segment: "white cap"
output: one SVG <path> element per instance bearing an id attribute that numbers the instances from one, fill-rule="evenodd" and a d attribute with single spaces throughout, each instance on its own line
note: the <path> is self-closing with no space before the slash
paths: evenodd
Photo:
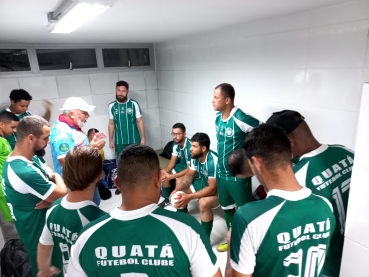
<path id="1" fill-rule="evenodd" d="M 70 97 L 66 99 L 63 106 L 60 110 L 79 110 L 87 112 L 90 112 L 94 110 L 96 106 L 90 105 L 83 99 L 78 97 Z"/>

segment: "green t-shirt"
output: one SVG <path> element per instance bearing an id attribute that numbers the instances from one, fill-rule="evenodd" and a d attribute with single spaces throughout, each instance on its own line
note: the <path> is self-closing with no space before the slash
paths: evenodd
<path id="1" fill-rule="evenodd" d="M 250 115 L 244 113 L 240 108 L 234 107 L 231 112 L 229 117 L 225 120 L 222 119 L 222 113 L 220 112 L 217 113 L 215 122 L 216 130 L 216 134 L 218 142 L 217 152 L 218 154 L 218 176 L 223 179 L 231 181 L 235 181 L 239 179 L 231 175 L 228 166 L 228 158 L 231 153 L 236 150 L 242 148 L 244 140 L 249 132 L 255 127 L 259 125 L 260 121 Z"/>
<path id="2" fill-rule="evenodd" d="M 218 158 L 216 153 L 210 150 L 207 155 L 205 160 L 202 164 L 199 159 L 191 159 L 190 169 L 196 171 L 196 173 L 195 180 L 199 180 L 207 182 L 209 178 L 216 178 L 216 172 L 217 162 Z"/>
<path id="3" fill-rule="evenodd" d="M 7 202 L 13 215 L 17 231 L 28 252 L 35 255 L 37 251 L 38 239 L 42 232 L 43 227 L 45 223 L 45 217 L 47 209 L 35 209 L 36 204 L 45 199 L 55 190 L 56 186 L 48 177 L 48 172 L 51 172 L 51 169 L 46 167 L 46 165 L 40 162 L 36 156 L 31 161 L 22 156 L 9 156 L 3 166 L 3 184 Z"/>
<path id="4" fill-rule="evenodd" d="M 116 101 L 110 103 L 108 109 L 109 119 L 114 119 L 114 140 L 115 144 L 126 144 L 124 145 L 133 144 L 140 144 L 141 139 L 137 124 L 137 118 L 142 117 L 142 113 L 139 106 L 138 102 L 129 98 L 126 103 L 120 103 Z"/>
<path id="5" fill-rule="evenodd" d="M 301 185 L 310 188 L 314 194 L 323 196 L 329 200 L 333 207 L 334 214 L 336 219 L 336 227 L 331 240 L 331 245 L 327 255 L 323 271 L 324 275 L 331 276 L 339 276 L 343 248 L 345 227 L 346 215 L 350 188 L 351 176 L 354 160 L 354 152 L 340 145 L 327 145 L 323 144 L 317 149 L 302 156 L 294 168 L 295 174 L 298 181 Z"/>
<path id="6" fill-rule="evenodd" d="M 176 173 L 177 173 L 187 168 L 190 163 L 191 159 L 190 149 L 191 147 L 191 141 L 186 136 L 183 148 L 181 148 L 180 144 L 173 142 L 172 151 L 172 156 L 176 156 L 177 158 L 177 162 L 174 169 L 175 169 Z"/>
<path id="7" fill-rule="evenodd" d="M 16 142 L 17 138 L 16 133 L 15 131 L 12 135 L 8 136 L 6 136 L 7 141 L 8 141 L 12 149 L 14 149 Z M 20 120 L 27 116 L 32 115 L 32 113 L 31 112 L 27 110 L 25 113 L 21 114 L 15 114 L 18 118 Z M 0 114 L 2 111 L 6 111 L 11 112 L 9 108 L 6 109 L 1 111 L 0 110 Z"/>
<path id="8" fill-rule="evenodd" d="M 2 171 L 3 165 L 5 162 L 7 158 L 12 151 L 12 149 L 8 141 L 5 139 L 0 135 L 0 180 L 2 180 Z"/>
<path id="9" fill-rule="evenodd" d="M 323 197 L 312 194 L 310 189 L 304 188 L 298 191 L 292 192 L 277 190 L 270 190 L 265 200 L 248 203 L 238 209 L 232 222 L 231 247 L 230 255 L 232 268 L 243 274 L 250 274 L 254 277 L 286 277 L 291 276 L 318 277 L 322 276 L 322 269 L 327 250 L 335 227 L 335 219 L 332 211 L 332 207 L 328 200 Z"/>
<path id="10" fill-rule="evenodd" d="M 67 269 L 70 257 L 70 252 L 72 244 L 76 241 L 79 233 L 85 225 L 92 221 L 97 219 L 106 214 L 106 213 L 98 208 L 94 202 L 90 201 L 84 201 L 76 203 L 70 202 L 66 199 L 66 196 L 57 200 L 56 200 L 47 212 L 45 225 L 39 241 L 44 245 L 53 245 L 52 261 L 52 265 L 58 268 L 62 271 L 58 276 L 62 276 L 67 274 Z"/>
<path id="11" fill-rule="evenodd" d="M 104 276 L 114 277 L 137 276 L 179 276 L 184 277 L 189 276 L 202 277 L 215 275 L 218 269 L 217 259 L 211 247 L 210 242 L 202 226 L 190 215 L 165 210 L 154 204 L 152 204 L 137 210 L 131 211 L 123 211 L 117 208 L 112 211 L 107 215 L 86 225 L 80 234 L 76 242 L 72 247 L 68 271 L 68 276 Z"/>

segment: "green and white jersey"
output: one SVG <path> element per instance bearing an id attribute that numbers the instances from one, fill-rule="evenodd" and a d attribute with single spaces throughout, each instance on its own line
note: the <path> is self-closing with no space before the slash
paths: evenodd
<path id="1" fill-rule="evenodd" d="M 11 146 L 11 147 L 13 150 L 16 143 L 16 140 L 17 136 L 15 131 L 12 135 L 8 136 L 6 136 L 6 138 Z M 25 117 L 34 114 L 28 110 L 25 113 L 21 114 L 14 114 L 19 118 L 17 119 L 21 120 Z M 9 108 L 6 109 L 2 111 L 6 111 L 11 112 Z M 0 114 L 2 112 L 1 110 Z"/>
<path id="2" fill-rule="evenodd" d="M 190 151 L 191 145 L 191 141 L 186 136 L 183 148 L 181 148 L 180 144 L 173 142 L 172 151 L 172 156 L 177 156 L 177 163 L 175 167 L 175 169 L 177 173 L 187 168 L 191 161 L 191 156 Z"/>
<path id="3" fill-rule="evenodd" d="M 340 145 L 327 145 L 323 144 L 319 148 L 300 157 L 299 161 L 294 168 L 296 178 L 301 185 L 310 188 L 314 194 L 323 196 L 329 200 L 333 207 L 334 214 L 336 219 L 336 228 L 331 241 L 331 245 L 326 258 L 326 262 L 324 268 L 324 275 L 331 276 L 338 276 L 340 268 L 344 239 L 346 215 L 350 188 L 351 176 L 354 160 L 354 152 Z"/>
<path id="4" fill-rule="evenodd" d="M 190 215 L 165 210 L 154 204 L 152 204 L 137 210 L 131 211 L 123 211 L 117 208 L 112 211 L 107 215 L 87 225 L 80 234 L 76 242 L 72 247 L 68 271 L 68 276 L 78 277 L 97 276 L 121 277 L 130 276 L 179 276 L 184 277 L 188 276 L 209 277 L 215 275 L 218 269 L 217 259 L 210 245 L 209 239 L 201 225 Z"/>
<path id="5" fill-rule="evenodd" d="M 94 202 L 90 201 L 84 201 L 75 203 L 67 201 L 67 196 L 56 200 L 46 213 L 46 222 L 42 233 L 38 241 L 44 245 L 53 245 L 52 264 L 63 271 L 58 276 L 62 276 L 67 274 L 67 269 L 70 257 L 70 252 L 72 244 L 76 241 L 79 233 L 85 225 L 92 221 L 97 219 L 106 214 L 106 213 L 98 208 Z"/>
<path id="6" fill-rule="evenodd" d="M 228 158 L 231 153 L 236 150 L 241 148 L 243 146 L 243 142 L 249 132 L 255 127 L 261 123 L 260 121 L 250 115 L 244 113 L 240 108 L 234 107 L 231 112 L 229 117 L 225 120 L 222 119 L 222 113 L 220 112 L 217 113 L 215 122 L 216 130 L 216 134 L 218 142 L 217 152 L 218 154 L 218 176 L 223 179 L 231 181 L 234 181 L 238 179 L 230 174 L 228 166 Z"/>
<path id="7" fill-rule="evenodd" d="M 51 193 L 55 190 L 56 186 L 49 178 L 47 173 L 52 171 L 35 156 L 31 161 L 22 156 L 9 156 L 3 166 L 3 178 L 2 183 L 8 204 L 12 213 L 18 233 L 28 252 L 35 255 L 37 251 L 38 239 L 42 232 L 43 227 L 45 223 L 45 217 L 47 209 L 35 209 L 36 204 L 43 200 L 47 199 Z"/>
<path id="8" fill-rule="evenodd" d="M 138 103 L 137 101 L 129 99 L 124 103 L 120 103 L 117 101 L 111 102 L 108 109 L 109 119 L 113 119 L 115 128 L 114 131 L 114 140 L 115 144 L 140 144 L 141 139 L 137 124 L 137 118 L 143 117 Z"/>
<path id="9" fill-rule="evenodd" d="M 216 170 L 217 166 L 218 158 L 215 152 L 209 150 L 206 157 L 205 161 L 201 164 L 200 159 L 191 159 L 190 169 L 196 171 L 195 181 L 197 179 L 207 182 L 209 178 L 210 179 L 212 178 L 216 178 Z"/>
<path id="10" fill-rule="evenodd" d="M 290 276 L 313 277 L 322 276 L 322 269 L 327 251 L 335 226 L 335 219 L 332 211 L 332 207 L 328 200 L 323 197 L 312 194 L 310 189 L 304 188 L 298 191 L 292 192 L 277 190 L 269 191 L 266 199 L 262 201 L 251 202 L 238 209 L 232 222 L 231 249 L 230 253 L 232 268 L 243 274 L 250 274 L 254 277 L 286 277 Z"/>

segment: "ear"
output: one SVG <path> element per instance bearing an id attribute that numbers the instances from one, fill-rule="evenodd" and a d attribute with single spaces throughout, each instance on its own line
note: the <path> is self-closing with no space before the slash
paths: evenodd
<path id="1" fill-rule="evenodd" d="M 206 152 L 207 149 L 206 146 L 202 146 L 202 152 Z M 210 152 L 210 149 L 209 150 Z"/>
<path id="2" fill-rule="evenodd" d="M 11 100 L 11 105 L 15 105 L 16 102 L 13 100 Z"/>
<path id="3" fill-rule="evenodd" d="M 0 128 L 2 128 L 6 125 L 5 124 L 4 122 L 0 122 Z"/>
<path id="4" fill-rule="evenodd" d="M 294 139 L 289 136 L 288 137 L 288 138 L 291 144 L 291 146 L 292 148 L 295 144 Z"/>
<path id="5" fill-rule="evenodd" d="M 260 158 L 253 156 L 251 158 L 253 164 L 258 171 L 260 171 L 262 166 L 262 163 Z"/>
<path id="6" fill-rule="evenodd" d="M 160 169 L 155 175 L 155 187 L 161 189 L 161 176 L 162 174 Z"/>
<path id="7" fill-rule="evenodd" d="M 118 190 L 121 191 L 118 181 L 118 179 L 119 178 L 115 177 L 114 182 L 115 185 Z"/>
<path id="8" fill-rule="evenodd" d="M 227 97 L 225 99 L 226 104 L 230 104 L 231 102 L 231 98 Z"/>

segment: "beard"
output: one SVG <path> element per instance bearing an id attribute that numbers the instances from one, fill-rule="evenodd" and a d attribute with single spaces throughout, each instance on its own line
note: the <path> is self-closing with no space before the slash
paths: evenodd
<path id="1" fill-rule="evenodd" d="M 191 154 L 191 158 L 196 159 L 200 158 L 202 155 L 202 153 L 198 153 L 200 154 Z"/>
<path id="2" fill-rule="evenodd" d="M 117 101 L 122 103 L 127 101 L 127 96 L 120 96 L 116 95 L 116 99 Z"/>
<path id="3" fill-rule="evenodd" d="M 34 154 L 38 156 L 43 157 L 45 154 L 46 153 L 45 148 L 41 149 L 37 149 L 39 150 L 33 149 Z"/>

